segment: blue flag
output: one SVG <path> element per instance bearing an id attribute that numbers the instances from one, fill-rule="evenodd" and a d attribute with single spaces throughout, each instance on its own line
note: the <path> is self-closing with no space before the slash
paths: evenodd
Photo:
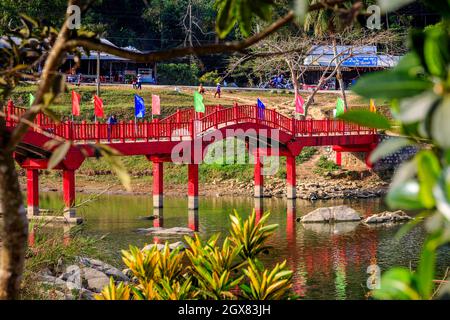
<path id="1" fill-rule="evenodd" d="M 138 95 L 135 95 L 135 117 L 138 118 L 143 118 L 145 115 L 145 104 L 143 98 Z"/>
<path id="2" fill-rule="evenodd" d="M 258 114 L 258 118 L 263 119 L 264 119 L 264 114 L 265 106 L 262 101 L 258 98 L 257 100 Z"/>

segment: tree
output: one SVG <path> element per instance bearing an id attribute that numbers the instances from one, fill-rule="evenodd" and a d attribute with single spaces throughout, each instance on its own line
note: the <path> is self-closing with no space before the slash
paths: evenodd
<path id="1" fill-rule="evenodd" d="M 70 17 L 68 13 L 59 31 L 32 19 L 22 17 L 23 27 L 19 30 L 9 30 L 3 34 L 18 37 L 22 40 L 18 44 L 11 38 L 6 38 L 9 47 L 3 48 L 0 57 L 0 104 L 3 108 L 12 91 L 23 78 L 29 79 L 37 77 L 32 71 L 40 62 L 45 62 L 39 80 L 34 103 L 19 119 L 18 124 L 10 134 L 6 134 L 5 118 L 0 117 L 0 192 L 0 211 L 3 215 L 4 223 L 2 233 L 3 245 L 0 260 L 0 299 L 13 299 L 17 297 L 23 270 L 27 240 L 28 226 L 13 156 L 13 152 L 33 123 L 38 113 L 42 111 L 51 114 L 48 107 L 65 87 L 65 77 L 57 71 L 68 53 L 80 55 L 79 49 L 101 51 L 140 62 L 157 62 L 193 54 L 200 55 L 242 51 L 271 35 L 293 20 L 295 16 L 294 11 L 288 11 L 284 16 L 280 17 L 260 32 L 243 40 L 196 47 L 177 48 L 165 51 L 146 53 L 136 53 L 100 42 L 97 36 L 82 29 L 73 31 L 70 27 Z M 245 36 L 248 32 L 255 15 L 269 22 L 273 3 L 265 0 L 245 0 L 241 1 L 223 0 L 218 3 L 217 32 L 222 38 L 226 36 L 237 22 Z M 83 13 L 87 12 L 94 1 L 69 0 L 67 5 L 78 5 Z M 332 3 L 340 3 L 344 1 L 329 0 L 309 6 L 308 11 L 320 10 Z M 59 157 L 65 148 L 52 149 L 53 155 Z M 109 151 L 109 156 L 115 154 L 110 150 L 103 148 L 105 156 Z"/>
<path id="2" fill-rule="evenodd" d="M 343 79 L 341 69 L 341 65 L 337 48 L 337 38 L 339 32 L 349 32 L 352 26 L 347 22 L 339 18 L 341 8 L 337 9 L 328 8 L 328 9 L 318 11 L 310 12 L 306 15 L 304 26 L 305 30 L 313 32 L 315 36 L 322 37 L 326 35 L 330 38 L 334 55 L 334 59 L 336 62 L 337 67 L 335 71 L 346 109 L 348 107 Z M 374 1 L 358 1 L 353 3 L 352 1 L 345 1 L 341 6 L 348 9 L 355 17 L 361 13 L 365 3 L 371 3 Z M 310 5 L 318 4 L 322 0 L 309 0 Z M 349 20 L 353 22 L 353 19 Z"/>

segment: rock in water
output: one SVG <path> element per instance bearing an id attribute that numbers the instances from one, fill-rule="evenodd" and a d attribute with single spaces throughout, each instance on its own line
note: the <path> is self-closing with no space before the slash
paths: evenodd
<path id="1" fill-rule="evenodd" d="M 364 223 L 369 224 L 387 223 L 400 222 L 405 222 L 410 220 L 413 219 L 404 212 L 400 210 L 399 211 L 391 212 L 387 211 L 377 214 L 370 216 L 364 220 Z"/>
<path id="2" fill-rule="evenodd" d="M 146 228 L 148 229 L 141 228 L 136 231 L 138 232 L 147 234 L 164 235 L 190 235 L 194 234 L 194 231 L 188 228 L 183 227 L 179 227 L 167 228 L 167 229 L 159 227 L 153 227 L 151 228 Z"/>
<path id="3" fill-rule="evenodd" d="M 181 251 L 185 249 L 186 249 L 186 247 L 184 243 L 180 241 L 176 242 L 168 245 L 170 250 L 174 250 L 179 248 L 180 250 Z M 151 250 L 155 245 L 159 251 L 165 250 L 164 249 L 165 245 L 161 244 L 148 244 L 150 245 L 146 245 L 142 250 L 142 251 Z"/>
<path id="4" fill-rule="evenodd" d="M 337 206 L 335 207 L 331 207 L 319 208 L 313 211 L 301 218 L 301 222 L 306 223 L 326 223 L 339 222 L 360 221 L 361 219 L 360 215 L 353 209 L 349 207 L 345 206 Z"/>

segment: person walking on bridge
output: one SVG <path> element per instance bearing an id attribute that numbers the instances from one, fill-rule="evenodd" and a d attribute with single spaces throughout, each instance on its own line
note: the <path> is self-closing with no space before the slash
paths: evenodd
<path id="1" fill-rule="evenodd" d="M 201 82 L 198 88 L 198 92 L 203 95 L 203 93 L 204 95 L 206 91 L 205 88 L 204 88 L 202 83 Z"/>
<path id="2" fill-rule="evenodd" d="M 117 122 L 118 122 L 115 114 L 113 114 L 108 118 L 107 122 L 108 126 L 107 135 L 108 133 L 108 142 L 111 142 L 111 134 L 113 126 L 117 124 Z"/>

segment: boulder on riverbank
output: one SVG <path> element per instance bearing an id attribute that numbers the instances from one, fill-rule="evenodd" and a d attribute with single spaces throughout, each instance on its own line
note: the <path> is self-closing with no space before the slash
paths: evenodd
<path id="1" fill-rule="evenodd" d="M 355 231 L 360 224 L 360 222 L 342 222 L 338 223 L 306 223 L 302 226 L 305 231 L 312 232 L 318 234 L 321 236 L 329 236 L 338 234 L 342 234 L 351 233 Z"/>
<path id="2" fill-rule="evenodd" d="M 369 224 L 378 224 L 393 223 L 406 222 L 413 219 L 404 212 L 400 210 L 399 211 L 391 212 L 387 211 L 377 214 L 370 216 L 363 221 L 364 223 Z"/>
<path id="3" fill-rule="evenodd" d="M 185 244 L 183 242 L 179 241 L 174 243 L 169 244 L 169 248 L 171 251 L 176 249 L 180 249 L 180 251 L 185 250 L 186 248 Z M 154 247 L 156 246 L 160 252 L 161 251 L 164 250 L 165 246 L 164 244 L 158 244 L 154 243 L 156 244 L 149 244 L 145 246 L 142 250 L 143 251 L 150 250 Z"/>
<path id="4" fill-rule="evenodd" d="M 174 235 L 193 235 L 194 231 L 188 228 L 182 227 L 165 228 L 159 227 L 153 227 L 151 228 L 141 228 L 136 231 L 138 232 L 147 234 L 158 235 L 169 235 L 167 236 Z"/>
<path id="5" fill-rule="evenodd" d="M 329 207 L 319 208 L 302 217 L 300 221 L 303 223 L 326 223 L 341 222 L 360 221 L 361 219 L 360 215 L 353 209 L 349 207 L 345 206 L 337 206 L 333 207 Z"/>

